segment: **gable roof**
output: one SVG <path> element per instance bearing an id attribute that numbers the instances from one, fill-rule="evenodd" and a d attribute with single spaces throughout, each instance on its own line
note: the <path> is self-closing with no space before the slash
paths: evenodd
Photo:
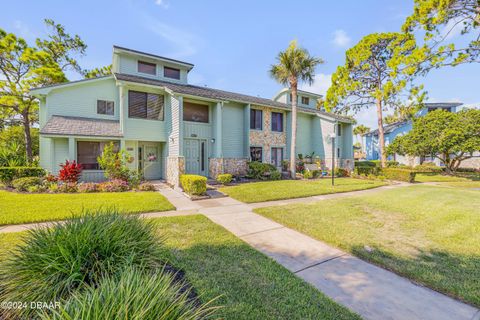
<path id="1" fill-rule="evenodd" d="M 307 91 L 301 90 L 297 90 L 298 93 L 304 95 L 311 97 L 317 98 L 322 98 L 323 96 L 323 95 Z M 282 94 L 290 92 L 292 90 L 289 88 L 282 88 L 273 98 L 273 100 L 275 100 L 279 98 Z"/>
<path id="2" fill-rule="evenodd" d="M 196 96 L 216 100 L 220 100 L 244 103 L 270 107 L 286 110 L 291 110 L 291 106 L 287 104 L 269 99 L 221 90 L 187 84 L 174 83 L 160 80 L 153 79 L 127 74 L 119 73 L 115 73 L 115 78 L 120 81 L 131 82 L 145 84 L 167 88 L 175 93 Z M 314 114 L 337 120 L 343 122 L 351 123 L 353 121 L 349 118 L 322 111 L 308 108 L 298 107 L 299 112 Z"/>
<path id="3" fill-rule="evenodd" d="M 88 136 L 111 137 L 122 137 L 123 135 L 120 129 L 120 125 L 119 121 L 111 120 L 87 118 L 83 117 L 74 117 L 53 115 L 40 131 L 41 134 L 50 135 L 65 135 Z"/>

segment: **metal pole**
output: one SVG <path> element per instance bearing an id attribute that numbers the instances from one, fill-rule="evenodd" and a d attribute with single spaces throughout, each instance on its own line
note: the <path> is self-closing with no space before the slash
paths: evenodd
<path id="1" fill-rule="evenodd" d="M 332 186 L 334 186 L 334 178 L 335 162 L 335 137 L 332 137 L 332 178 Z"/>

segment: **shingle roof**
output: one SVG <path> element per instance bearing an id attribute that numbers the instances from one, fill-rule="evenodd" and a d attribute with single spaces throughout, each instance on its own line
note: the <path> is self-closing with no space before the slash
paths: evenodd
<path id="1" fill-rule="evenodd" d="M 383 126 L 385 135 L 386 134 L 389 133 L 402 126 L 408 122 L 409 120 L 407 121 L 400 121 L 390 124 Z M 378 135 L 378 128 L 367 133 L 366 135 Z"/>
<path id="2" fill-rule="evenodd" d="M 88 136 L 115 137 L 121 137 L 123 136 L 120 130 L 120 126 L 119 121 L 79 117 L 59 116 L 54 114 L 40 131 L 41 134 L 54 135 L 65 135 Z"/>
<path id="3" fill-rule="evenodd" d="M 222 100 L 254 104 L 262 106 L 267 106 L 287 110 L 291 109 L 290 105 L 269 99 L 241 94 L 222 90 L 185 84 L 180 84 L 137 76 L 128 74 L 114 73 L 115 77 L 117 80 L 165 87 L 176 93 L 202 97 L 217 100 Z M 353 122 L 349 118 L 326 112 L 307 108 L 298 107 L 298 110 L 305 113 L 317 114 L 336 119 L 343 122 Z"/>

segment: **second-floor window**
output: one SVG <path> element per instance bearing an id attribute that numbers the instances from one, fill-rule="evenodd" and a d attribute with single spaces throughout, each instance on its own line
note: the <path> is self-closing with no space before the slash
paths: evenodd
<path id="1" fill-rule="evenodd" d="M 250 129 L 258 130 L 262 130 L 262 110 L 252 109 L 250 111 Z"/>
<path id="2" fill-rule="evenodd" d="M 309 97 L 301 97 L 301 103 L 305 105 L 309 105 Z"/>
<path id="3" fill-rule="evenodd" d="M 114 101 L 102 100 L 97 100 L 97 114 L 108 115 L 114 115 Z"/>
<path id="4" fill-rule="evenodd" d="M 138 72 L 140 73 L 144 73 L 152 75 L 156 75 L 156 64 L 142 61 L 138 61 Z"/>
<path id="5" fill-rule="evenodd" d="M 341 133 L 342 129 L 341 124 L 337 124 L 337 135 L 340 136 L 342 135 L 342 131 Z"/>
<path id="6" fill-rule="evenodd" d="M 130 118 L 137 118 L 155 120 L 164 120 L 164 96 L 162 95 L 150 93 L 134 91 L 128 91 L 128 113 Z"/>
<path id="7" fill-rule="evenodd" d="M 209 122 L 209 110 L 208 105 L 194 103 L 188 102 L 184 102 L 183 105 L 183 120 L 186 121 L 198 122 L 207 123 Z"/>
<path id="8" fill-rule="evenodd" d="M 277 132 L 283 132 L 283 113 L 272 112 L 272 126 L 271 130 Z"/>
<path id="9" fill-rule="evenodd" d="M 168 67 L 164 67 L 164 77 L 169 78 L 180 80 L 180 70 L 178 69 Z"/>

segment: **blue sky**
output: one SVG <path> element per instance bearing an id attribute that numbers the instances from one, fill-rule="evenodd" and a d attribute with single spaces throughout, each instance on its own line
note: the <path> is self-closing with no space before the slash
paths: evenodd
<path id="1" fill-rule="evenodd" d="M 45 34 L 42 18 L 51 18 L 64 25 L 70 33 L 79 34 L 88 45 L 87 55 L 79 60 L 84 68 L 91 68 L 111 63 L 112 48 L 114 44 L 187 61 L 196 64 L 189 77 L 189 83 L 270 98 L 282 87 L 267 75 L 269 67 L 274 62 L 276 54 L 287 46 L 290 40 L 296 39 L 314 55 L 322 57 L 326 62 L 317 69 L 316 83 L 308 90 L 323 94 L 328 87 L 331 75 L 339 64 L 343 64 L 345 51 L 367 34 L 375 32 L 398 31 L 405 18 L 412 10 L 413 1 L 398 0 L 278 1 L 267 1 L 159 0 L 75 1 L 24 1 L 18 0 L 4 3 L 0 12 L 0 27 L 8 31 L 17 33 L 29 41 Z M 478 88 L 480 69 L 478 64 L 432 71 L 427 77 L 417 80 L 426 86 L 430 102 L 449 101 L 461 101 L 468 104 L 480 103 Z M 375 113 L 371 109 L 355 115 L 360 122 L 375 128 Z"/>

